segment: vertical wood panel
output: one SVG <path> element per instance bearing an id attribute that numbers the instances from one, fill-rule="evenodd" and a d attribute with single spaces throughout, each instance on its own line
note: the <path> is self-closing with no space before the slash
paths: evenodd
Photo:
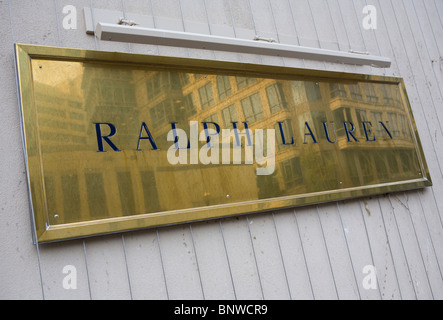
<path id="1" fill-rule="evenodd" d="M 421 60 L 414 52 L 415 46 L 405 46 L 404 50 L 407 54 L 407 61 L 410 68 L 415 70 L 412 79 L 416 83 L 418 94 L 418 102 L 416 106 L 421 105 L 421 110 L 414 110 L 414 114 L 418 114 L 418 125 L 424 124 L 427 130 L 428 137 L 422 130 L 421 137 L 423 144 L 432 144 L 427 149 L 433 149 L 436 156 L 435 160 L 429 160 L 433 179 L 434 185 L 430 190 L 425 190 L 423 193 L 424 206 L 426 213 L 431 215 L 431 219 L 436 222 L 436 235 L 440 234 L 443 226 L 441 212 L 439 208 L 441 205 L 441 197 L 435 196 L 441 192 L 442 179 L 441 162 L 441 150 L 439 150 L 440 144 L 437 142 L 441 140 L 439 129 L 439 124 L 436 120 L 435 107 L 435 102 L 430 96 L 430 92 L 426 82 L 424 68 L 419 68 Z M 403 35 L 401 38 L 404 41 Z M 424 112 L 421 115 L 420 111 Z M 415 68 L 412 66 L 418 66 Z M 420 61 L 417 63 L 413 62 Z"/>
<path id="2" fill-rule="evenodd" d="M 206 1 L 200 0 L 196 1 L 188 0 L 180 0 L 179 5 L 182 17 L 183 23 L 183 31 L 193 33 L 210 34 L 210 30 L 205 2 Z M 208 50 L 188 49 L 188 56 L 197 58 L 206 59 L 213 59 L 216 57 L 216 53 Z"/>
<path id="3" fill-rule="evenodd" d="M 230 4 L 230 0 L 216 1 L 208 1 L 204 0 L 203 3 L 206 10 L 208 27 L 210 35 L 222 36 L 235 38 L 236 34 L 235 29 L 233 25 L 233 19 L 232 12 Z M 226 61 L 234 61 L 238 62 L 241 58 L 241 54 L 230 52 L 226 52 L 214 51 L 214 58 L 219 59 Z"/>
<path id="4" fill-rule="evenodd" d="M 198 262 L 189 225 L 183 225 L 159 230 L 160 245 L 163 259 L 166 282 L 168 288 L 169 298 L 173 300 L 178 299 L 203 299 L 204 295 L 204 291 L 201 282 L 201 276 L 198 266 Z"/>
<path id="5" fill-rule="evenodd" d="M 255 254 L 263 290 L 264 299 L 289 299 L 291 295 L 289 289 L 285 268 L 281 254 L 280 245 L 276 236 L 274 221 L 271 214 L 265 214 L 248 217 L 253 246 L 254 246 Z"/>
<path id="6" fill-rule="evenodd" d="M 372 3 L 368 0 L 354 0 L 354 6 L 356 13 L 357 19 L 359 23 L 359 28 L 361 31 L 362 41 L 365 47 L 365 51 L 372 55 L 380 55 L 380 45 L 377 39 L 375 34 L 376 30 L 373 29 L 365 30 L 363 26 L 363 19 L 365 18 L 365 14 L 363 14 L 363 10 L 366 6 Z M 370 67 L 370 74 L 377 75 L 386 75 L 387 70 L 384 68 Z"/>
<path id="7" fill-rule="evenodd" d="M 0 281 L 2 289 L 0 293 L 0 299 L 42 299 L 43 295 L 40 272 L 41 267 L 36 249 L 31 242 L 31 222 L 28 194 L 28 187 L 22 145 L 15 73 L 14 66 L 13 43 L 23 38 L 18 26 L 11 16 L 16 12 L 12 10 L 11 1 L 3 1 L 0 5 L 0 18 L 4 23 L 0 31 L 0 38 L 3 44 L 0 49 L 2 71 L 0 75 L 0 98 L 2 102 L 2 119 L 3 123 L 0 127 L 0 174 L 2 185 L 0 192 L 0 253 L 2 257 L 0 261 Z"/>
<path id="8" fill-rule="evenodd" d="M 242 39 L 246 39 L 250 40 L 254 38 L 256 34 L 255 33 L 254 21 L 251 13 L 249 4 L 249 0 L 228 0 L 229 9 L 232 19 L 232 23 L 235 37 Z M 252 54 L 240 54 L 240 62 L 260 63 L 261 61 L 260 56 Z"/>
<path id="9" fill-rule="evenodd" d="M 315 207 L 311 208 L 301 208 L 295 212 L 297 226 L 300 233 L 301 240 L 306 259 L 306 263 L 308 268 L 315 300 L 330 299 L 338 299 L 340 298 L 335 278 L 334 271 L 332 267 L 327 245 L 320 221 Z"/>
<path id="10" fill-rule="evenodd" d="M 130 285 L 126 258 L 122 239 L 124 235 L 117 235 L 88 239 L 86 242 L 86 257 L 88 268 L 88 272 L 90 280 L 91 294 L 92 299 L 97 300 L 113 300 L 117 299 L 128 300 L 132 298 L 131 288 Z"/>
<path id="11" fill-rule="evenodd" d="M 121 12 L 121 16 L 124 17 L 124 11 L 121 0 L 90 0 L 90 7 L 97 9 L 104 9 Z M 129 48 L 129 44 L 119 42 L 115 42 L 103 41 L 97 38 L 97 49 L 107 51 L 118 51 L 127 52 Z M 98 22 L 98 19 L 94 16 L 93 12 L 93 19 L 95 26 Z"/>
<path id="12" fill-rule="evenodd" d="M 236 298 L 235 287 L 232 277 L 230 263 L 223 237 L 220 220 L 217 220 L 192 224 L 193 235 L 195 246 L 196 256 L 198 256 L 199 267 L 205 298 L 209 300 L 220 299 L 228 299 L 232 300 Z"/>
<path id="13" fill-rule="evenodd" d="M 82 240 L 77 240 L 66 243 L 54 244 L 50 246 L 40 246 L 40 251 L 42 270 L 42 275 L 44 282 L 45 299 L 52 300 L 87 300 L 91 299 L 90 293 L 89 276 L 86 266 Z M 71 276 L 76 277 L 76 289 L 66 289 L 64 286 L 65 277 L 71 278 Z M 75 268 L 74 274 L 70 269 L 66 274 L 63 269 L 67 266 L 71 266 Z"/>
<path id="14" fill-rule="evenodd" d="M 291 4 L 289 0 L 285 1 L 270 1 L 270 8 L 272 9 L 273 17 L 273 21 L 275 25 L 275 29 L 277 34 L 277 39 L 280 43 L 294 45 L 300 45 L 299 36 L 297 32 L 295 22 L 293 16 Z M 302 67 L 305 65 L 304 61 L 299 59 L 285 57 L 283 60 L 283 65 L 287 66 Z"/>
<path id="15" fill-rule="evenodd" d="M 289 285 L 289 290 L 291 294 L 291 298 L 296 300 L 313 299 L 314 295 L 309 270 L 308 268 L 299 230 L 295 215 L 293 210 L 286 210 L 275 213 L 275 220 L 276 228 L 279 238 L 283 260 Z"/>
<path id="16" fill-rule="evenodd" d="M 330 204 L 318 206 L 318 211 L 317 211 L 322 227 L 332 266 L 334 272 L 335 280 L 340 299 L 359 299 L 360 295 L 355 276 L 355 272 L 352 259 L 349 253 L 346 235 L 346 231 L 343 227 L 340 217 L 339 207 L 336 205 L 328 205 Z"/>
<path id="17" fill-rule="evenodd" d="M 125 15 L 127 19 L 136 21 L 136 22 L 145 26 L 153 28 L 155 27 L 152 7 L 150 0 L 122 0 Z M 154 45 L 130 44 L 129 49 L 130 52 L 135 53 L 155 55 L 158 54 L 158 46 Z M 143 21 L 138 21 L 141 19 L 140 14 L 144 17 Z"/>
<path id="18" fill-rule="evenodd" d="M 155 229 L 150 231 L 143 231 L 125 234 L 125 241 L 126 255 L 128 267 L 129 278 L 131 281 L 132 299 L 136 300 L 163 300 L 168 299 L 168 289 L 165 280 L 161 254 L 156 231 Z"/>
<path id="19" fill-rule="evenodd" d="M 405 253 L 405 248 L 398 229 L 398 224 L 395 215 L 395 209 L 391 204 L 390 200 L 387 196 L 379 200 L 382 207 L 382 214 L 386 228 L 387 237 L 391 247 L 393 260 L 395 265 L 396 274 L 399 282 L 399 288 L 402 299 L 417 299 L 417 294 L 411 273 L 410 266 L 408 263 L 407 257 Z"/>
<path id="20" fill-rule="evenodd" d="M 242 217 L 235 217 L 237 218 L 223 219 L 222 222 L 222 228 L 225 239 L 227 250 L 227 254 L 229 258 L 235 289 L 237 299 L 241 300 L 256 299 L 263 299 L 263 294 L 261 281 L 256 264 L 250 235 L 248 229 L 248 222 L 246 218 Z"/>
<path id="21" fill-rule="evenodd" d="M 438 164 L 439 158 L 437 155 L 437 151 L 433 148 L 435 144 L 432 139 L 434 138 L 431 133 L 431 128 L 423 112 L 424 106 L 422 105 L 420 96 L 417 96 L 419 89 L 413 88 L 410 87 L 410 83 L 414 83 L 414 78 L 411 76 L 405 77 L 405 81 L 408 87 L 408 92 L 410 96 L 412 105 L 421 137 L 422 142 L 431 172 L 433 178 L 434 186 L 426 190 L 420 192 L 420 199 L 422 208 L 427 221 L 429 221 L 429 227 L 430 231 L 435 243 L 441 243 L 442 226 L 441 217 L 437 203 L 436 192 L 434 189 L 439 189 L 441 185 L 441 169 L 439 163 Z M 441 266 L 441 255 L 439 249 L 437 253 L 440 264 Z M 412 69 L 412 65 L 405 61 L 402 65 L 408 66 Z M 403 73 L 405 74 L 409 72 L 407 67 Z M 418 83 L 414 84 L 418 86 L 422 84 Z M 402 48 L 404 52 L 406 48 Z"/>
<path id="22" fill-rule="evenodd" d="M 413 195 L 421 201 L 417 201 L 409 202 L 410 193 L 406 193 L 405 196 L 408 203 L 411 214 L 411 218 L 415 226 L 416 232 L 416 238 L 419 243 L 424 265 L 429 278 L 430 286 L 435 299 L 440 300 L 443 294 L 442 287 L 443 289 L 443 275 L 441 265 L 438 259 L 437 251 L 440 251 L 440 242 L 435 243 L 431 233 L 429 224 L 423 210 L 420 194 L 418 191 Z"/>
<path id="23" fill-rule="evenodd" d="M 413 223 L 409 206 L 409 199 L 403 193 L 388 195 L 388 197 L 391 207 L 392 205 L 394 219 L 398 230 L 401 243 L 404 248 L 405 256 L 405 260 L 408 265 L 417 296 L 418 299 L 434 299 L 433 294 L 430 286 L 428 273 L 426 270 L 423 259 L 423 255 L 416 236 L 416 229 Z"/>
<path id="24" fill-rule="evenodd" d="M 269 1 L 257 0 L 248 0 L 249 7 L 253 21 L 254 31 L 255 35 L 267 39 L 271 39 L 280 42 L 279 36 L 278 36 L 274 17 L 274 13 Z M 283 58 L 279 57 L 265 56 L 260 56 L 260 63 L 264 64 L 277 65 L 284 65 Z"/>
<path id="25" fill-rule="evenodd" d="M 392 300 L 401 298 L 397 273 L 393 259 L 392 248 L 386 232 L 386 228 L 379 199 L 364 199 L 360 205 L 363 218 L 367 231 L 367 236 L 370 247 L 372 259 L 372 265 L 376 266 L 377 282 L 377 289 L 380 293 L 382 299 Z"/>
<path id="26" fill-rule="evenodd" d="M 183 31 L 183 22 L 178 1 L 168 0 L 149 0 L 150 2 L 153 19 L 154 27 L 159 29 L 163 29 L 177 31 Z M 173 56 L 184 57 L 188 56 L 188 50 L 186 49 L 173 47 L 159 46 L 158 51 L 159 55 L 167 56 L 171 55 Z"/>

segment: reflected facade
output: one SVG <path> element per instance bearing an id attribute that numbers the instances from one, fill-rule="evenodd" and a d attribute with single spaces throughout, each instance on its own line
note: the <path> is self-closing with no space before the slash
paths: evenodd
<path id="1" fill-rule="evenodd" d="M 398 85 L 375 82 L 326 81 L 321 79 L 305 81 L 274 78 L 249 77 L 239 74 L 211 74 L 119 65 L 108 65 L 96 63 L 37 60 L 32 61 L 40 150 L 28 151 L 28 157 L 41 157 L 49 220 L 51 225 L 63 224 L 109 218 L 230 204 L 269 199 L 422 178 L 410 117 Z M 234 129 L 275 129 L 275 170 L 271 175 L 256 175 L 256 164 L 201 164 L 173 165 L 168 162 L 167 151 L 175 143 L 166 139 L 173 125 L 190 134 L 190 121 L 199 121 L 199 133 L 204 127 Z"/>

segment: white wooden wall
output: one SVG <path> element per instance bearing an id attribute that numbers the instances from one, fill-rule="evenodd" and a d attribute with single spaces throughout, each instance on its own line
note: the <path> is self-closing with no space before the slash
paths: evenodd
<path id="1" fill-rule="evenodd" d="M 443 299 L 443 128 L 443 0 L 31 0 L 0 0 L 0 67 L 0 299 L 388 299 Z M 405 82 L 434 184 L 432 188 L 369 198 L 164 228 L 37 246 L 31 243 L 30 213 L 20 127 L 12 43 L 21 43 L 249 62 L 403 77 Z M 152 27 L 252 39 L 257 34 L 284 43 L 346 51 L 350 49 L 390 57 L 393 62 L 391 69 L 382 69 L 273 57 L 99 41 L 85 34 L 82 7 L 118 10 L 123 14 L 137 13 L 146 15 Z M 372 3 L 377 9 L 377 30 L 365 30 L 362 25 L 363 7 Z M 78 16 L 78 30 L 65 30 L 62 26 L 65 5 L 76 5 Z M 71 264 L 77 268 L 77 290 L 63 290 L 63 267 Z M 377 290 L 366 290 L 362 284 L 366 264 L 377 267 Z"/>

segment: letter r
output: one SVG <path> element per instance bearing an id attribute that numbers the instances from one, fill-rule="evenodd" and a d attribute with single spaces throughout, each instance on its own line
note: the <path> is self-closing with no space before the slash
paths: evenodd
<path id="1" fill-rule="evenodd" d="M 109 123 L 94 123 L 96 127 L 97 140 L 98 146 L 98 152 L 107 152 L 103 150 L 105 149 L 104 148 L 103 139 L 110 146 L 114 151 L 119 152 L 121 151 L 117 148 L 117 147 L 110 139 L 110 137 L 114 136 L 117 132 L 116 128 L 113 124 Z M 110 132 L 109 135 L 105 136 L 102 135 L 101 125 L 106 125 L 110 128 Z"/>

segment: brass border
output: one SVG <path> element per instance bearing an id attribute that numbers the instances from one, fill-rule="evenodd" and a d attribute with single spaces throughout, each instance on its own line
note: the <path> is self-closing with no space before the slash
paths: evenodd
<path id="1" fill-rule="evenodd" d="M 403 79 L 402 78 L 360 74 L 260 65 L 246 63 L 228 62 L 124 53 L 18 44 L 15 47 L 21 110 L 21 117 L 32 214 L 35 225 L 36 239 L 39 243 L 50 242 L 162 226 L 212 219 L 231 216 L 313 204 L 427 187 L 432 185 L 432 183 Z M 343 81 L 355 82 L 360 80 L 398 85 L 408 112 L 410 125 L 414 132 L 415 145 L 421 168 L 422 178 L 413 180 L 314 193 L 230 204 L 157 213 L 51 226 L 46 212 L 41 164 L 41 157 L 35 161 L 30 161 L 26 154 L 30 146 L 38 147 L 40 143 L 36 126 L 36 113 L 33 96 L 31 59 L 40 59 L 105 63 L 152 66 L 156 68 L 186 71 L 197 71 L 214 72 L 232 75 L 237 74 L 259 77 L 270 77 L 284 79 L 300 79 L 304 80 L 315 79 L 325 81 L 339 79 Z M 42 191 L 37 193 L 32 191 L 37 188 Z M 41 194 L 40 198 L 35 198 L 35 194 Z"/>

